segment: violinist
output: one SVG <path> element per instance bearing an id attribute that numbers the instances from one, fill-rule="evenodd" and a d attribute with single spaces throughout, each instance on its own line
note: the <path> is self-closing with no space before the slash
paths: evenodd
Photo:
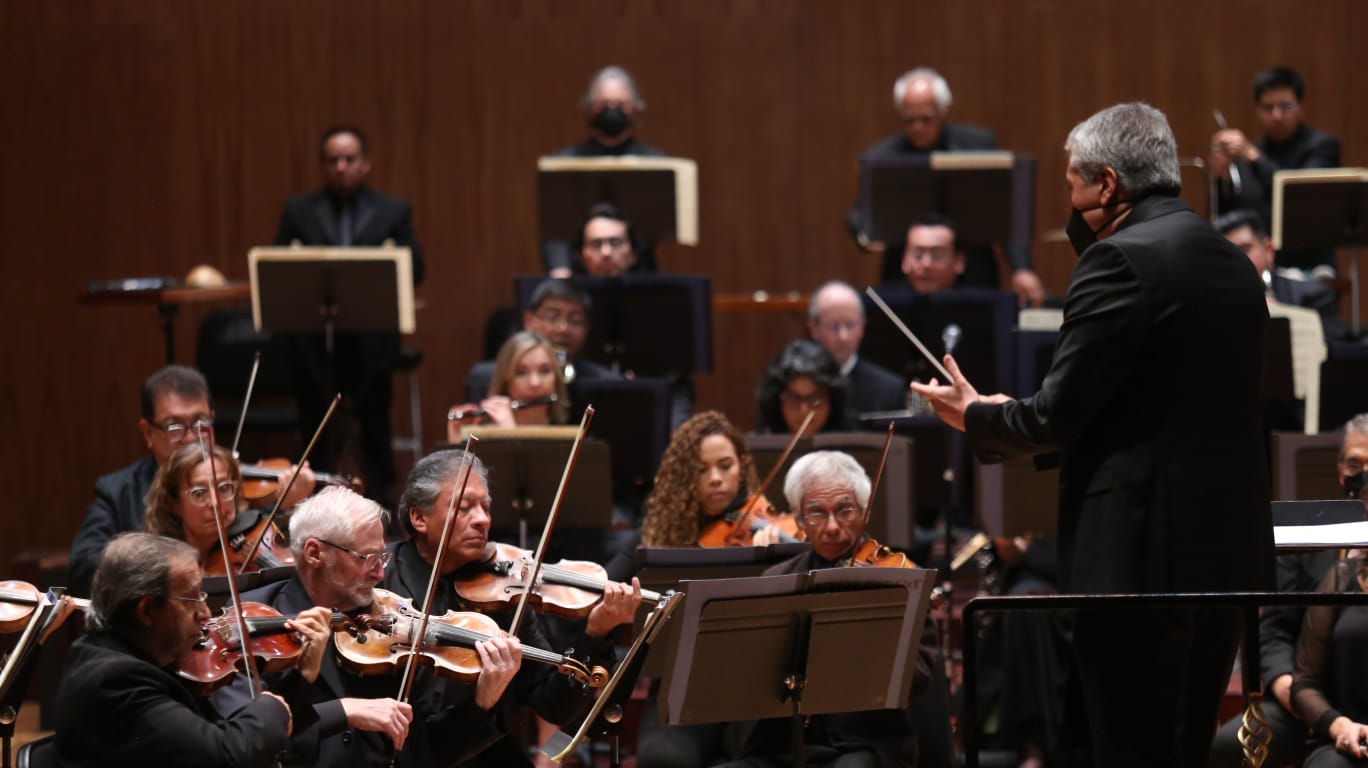
<path id="1" fill-rule="evenodd" d="M 462 426 L 467 424 L 490 423 L 502 427 L 531 425 L 563 424 L 567 421 L 569 400 L 562 368 L 556 362 L 556 350 L 544 337 L 529 331 L 521 331 L 510 337 L 501 347 L 497 357 L 487 396 L 476 406 L 454 406 L 448 414 L 448 441 L 453 442 L 460 440 Z M 556 398 L 554 403 L 533 404 L 551 397 Z M 468 413 L 465 417 L 451 418 L 461 413 Z"/>
<path id="2" fill-rule="evenodd" d="M 415 465 L 399 504 L 409 539 L 390 546 L 394 562 L 384 575 L 382 586 L 398 595 L 422 600 L 454 493 L 458 493 L 465 451 L 445 450 L 429 455 Z M 510 707 L 526 705 L 547 722 L 563 726 L 576 725 L 593 701 L 592 692 L 545 665 L 516 665 L 511 681 L 505 677 L 499 686 L 466 688 L 465 696 L 474 700 L 492 725 L 504 733 Z M 469 574 L 485 572 L 493 549 L 489 540 L 491 499 L 485 466 L 475 458 L 464 494 L 457 500 L 452 532 L 431 613 L 467 609 L 454 591 L 454 582 Z M 614 583 L 607 587 L 570 644 L 587 663 L 611 668 L 614 655 L 610 633 L 619 625 L 631 621 L 641 601 L 640 585 L 634 580 L 632 586 Z M 541 617 L 532 612 L 526 615 L 517 638 L 506 638 L 513 643 L 557 651 L 547 640 Z M 472 764 L 495 766 L 526 764 L 522 751 L 505 739 Z M 507 627 L 511 611 L 491 616 Z"/>
<path id="3" fill-rule="evenodd" d="M 428 667 L 420 668 L 410 705 L 396 699 L 401 683 L 398 674 L 355 675 L 339 667 L 335 643 L 328 643 L 319 679 L 313 689 L 313 707 L 318 719 L 316 727 L 295 735 L 285 765 L 362 766 L 384 764 L 394 753 L 400 766 L 454 765 L 471 756 L 498 736 L 487 724 L 488 717 L 466 698 L 453 705 L 444 694 L 444 683 L 433 678 Z M 314 606 L 325 606 L 351 616 L 370 609 L 390 556 L 383 543 L 388 514 L 380 505 L 344 487 L 330 487 L 300 504 L 290 518 L 290 541 L 297 563 L 294 577 L 243 594 L 244 600 L 268 605 L 287 617 Z M 493 664 L 486 667 L 478 687 L 498 688 L 506 658 L 515 652 L 516 644 L 490 640 Z M 246 691 L 236 684 L 215 694 L 214 702 L 219 711 L 232 711 L 245 700 Z"/>
<path id="4" fill-rule="evenodd" d="M 86 511 L 84 520 L 72 543 L 69 564 L 69 586 L 74 594 L 87 594 L 95 568 L 108 541 L 119 532 L 142 530 L 146 495 L 159 468 L 179 445 L 194 439 L 200 424 L 212 424 L 214 419 L 208 384 L 201 372 L 187 366 L 171 365 L 157 370 L 144 381 L 141 391 L 141 417 L 138 421 L 139 434 L 147 449 L 147 456 L 119 471 L 103 476 L 96 482 L 93 501 Z M 286 508 L 313 492 L 313 473 L 305 467 L 285 503 Z"/>
<path id="5" fill-rule="evenodd" d="M 813 549 L 767 569 L 766 575 L 793 574 L 845 565 L 859 544 L 865 540 L 865 511 L 871 491 L 871 480 L 857 461 L 845 453 L 819 450 L 800 457 L 789 470 L 784 483 L 784 494 L 799 515 Z M 918 757 L 918 731 L 914 725 L 916 698 L 906 710 L 877 710 L 810 717 L 805 732 L 805 753 L 807 765 L 838 765 L 851 768 L 881 768 L 887 766 L 916 766 Z M 781 718 L 742 725 L 744 747 L 741 761 L 724 764 L 730 768 L 792 764 L 790 718 Z M 912 692 L 915 698 L 928 686 L 933 662 L 934 632 L 924 637 L 917 659 Z M 949 733 L 948 711 L 941 727 Z"/>
<path id="6" fill-rule="evenodd" d="M 255 529 L 261 510 L 248 511 L 245 500 L 240 496 L 241 476 L 239 465 L 224 447 L 213 446 L 214 465 L 212 469 L 199 442 L 191 441 L 179 446 L 157 472 L 146 497 L 147 510 L 144 521 L 145 531 L 182 540 L 190 544 L 199 555 L 201 565 L 207 572 L 222 573 L 222 564 L 211 487 L 216 476 L 219 511 L 231 543 L 241 544 L 237 550 L 244 554 L 258 533 Z M 269 535 L 255 557 L 256 562 L 247 570 L 256 570 L 288 564 L 287 551 Z"/>
<path id="7" fill-rule="evenodd" d="M 690 418 L 675 432 L 663 455 L 652 492 L 647 498 L 642 530 L 642 545 L 654 547 L 695 546 L 706 526 L 740 510 L 760 488 L 753 460 L 739 430 L 719 411 L 705 411 Z M 766 529 L 757 533 L 752 543 L 758 546 L 777 542 L 780 537 L 777 531 Z M 769 506 L 762 498 L 752 504 Z"/>
<path id="8" fill-rule="evenodd" d="M 120 535 L 110 542 L 95 574 L 90 608 L 87 612 L 88 632 L 72 646 L 57 697 L 56 764 L 62 766 L 148 765 L 165 766 L 270 766 L 286 746 L 292 727 L 306 728 L 313 715 L 308 706 L 292 707 L 279 693 L 263 693 L 229 718 L 220 718 L 204 699 L 195 698 L 171 666 L 198 642 L 201 624 L 211 617 L 201 589 L 197 553 L 187 544 L 161 536 L 136 532 Z M 293 699 L 308 689 L 307 682 L 317 677 L 327 634 L 321 611 L 290 623 L 309 641 L 296 671 Z"/>

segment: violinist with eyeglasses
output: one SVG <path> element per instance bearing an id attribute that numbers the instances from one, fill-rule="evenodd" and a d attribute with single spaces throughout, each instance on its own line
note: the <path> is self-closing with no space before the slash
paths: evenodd
<path id="1" fill-rule="evenodd" d="M 498 637 L 478 644 L 475 650 L 487 662 L 474 686 L 452 685 L 435 677 L 430 666 L 419 666 L 407 701 L 400 700 L 401 668 L 383 664 L 359 666 L 339 651 L 340 637 L 366 648 L 389 649 L 404 641 L 369 628 L 387 594 L 378 587 L 392 563 L 383 538 L 388 512 L 378 504 L 344 487 L 329 487 L 299 505 L 290 518 L 290 541 L 297 565 L 293 578 L 244 593 L 243 600 L 263 604 L 286 616 L 319 605 L 334 611 L 334 637 L 326 649 L 320 677 L 313 689 L 317 726 L 294 737 L 284 765 L 369 766 L 395 761 L 397 766 L 443 766 L 459 764 L 477 754 L 502 735 L 489 725 L 490 716 L 480 703 L 496 701 L 516 669 L 517 641 Z M 246 688 L 238 681 L 213 697 L 220 711 L 230 712 L 246 701 Z M 472 688 L 478 693 L 474 696 L 464 693 Z M 269 687 L 274 676 L 264 676 Z"/>
<path id="2" fill-rule="evenodd" d="M 96 571 L 87 616 L 88 632 L 72 646 L 58 691 L 54 763 L 59 766 L 154 765 L 159 767 L 272 766 L 287 747 L 292 729 L 308 729 L 315 715 L 306 702 L 311 682 L 317 678 L 328 637 L 326 611 L 320 609 L 297 616 L 286 626 L 304 637 L 304 648 L 291 670 L 281 674 L 272 692 L 262 692 L 228 717 L 221 717 L 206 700 L 197 696 L 177 670 L 177 662 L 200 641 L 201 625 L 211 617 L 202 592 L 198 553 L 186 543 L 148 533 L 129 532 L 111 540 Z"/>
<path id="3" fill-rule="evenodd" d="M 460 492 L 466 451 L 455 449 L 436 452 L 417 463 L 410 474 L 399 507 L 409 539 L 391 546 L 393 561 L 381 584 L 393 593 L 420 601 L 432 574 L 449 508 L 455 516 L 430 612 L 437 615 L 476 607 L 470 590 L 508 563 L 509 547 L 489 541 L 491 498 L 485 466 L 472 455 L 468 481 Z M 529 664 L 529 655 L 567 650 L 551 646 L 538 613 L 527 612 L 516 636 L 502 636 L 479 655 L 499 673 L 499 686 L 482 686 L 488 665 L 475 686 L 448 685 L 458 696 L 471 700 L 485 714 L 481 721 L 498 734 L 508 733 L 509 711 L 520 704 L 530 707 L 540 718 L 560 726 L 575 726 L 595 700 L 593 688 L 549 664 Z M 587 668 L 611 669 L 614 656 L 611 634 L 616 627 L 632 620 L 643 596 L 639 583 L 633 578 L 631 585 L 605 581 L 601 569 L 586 612 L 570 640 L 576 656 Z M 469 765 L 509 766 L 527 764 L 526 752 L 505 738 Z M 509 626 L 513 605 L 498 607 L 479 599 L 480 607 L 504 629 Z M 546 564 L 541 573 L 552 582 L 562 571 Z M 549 599 L 540 605 L 552 611 Z"/>

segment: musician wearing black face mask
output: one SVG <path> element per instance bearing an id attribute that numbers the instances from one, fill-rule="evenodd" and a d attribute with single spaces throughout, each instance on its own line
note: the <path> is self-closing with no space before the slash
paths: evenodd
<path id="1" fill-rule="evenodd" d="M 664 156 L 666 152 L 637 140 L 635 130 L 646 105 L 638 92 L 634 79 L 624 68 L 609 65 L 595 73 L 591 79 L 581 104 L 589 135 L 585 141 L 556 151 L 554 157 Z M 549 240 L 541 242 L 541 250 L 544 266 L 549 277 L 570 277 L 575 254 L 573 245 L 567 241 Z M 639 243 L 637 256 L 641 271 L 654 271 L 653 243 Z"/>
<path id="2" fill-rule="evenodd" d="M 911 384 L 949 425 L 962 429 L 979 459 L 988 463 L 1029 455 L 1060 453 L 1059 569 L 1062 592 L 1111 594 L 1259 590 L 1273 586 L 1272 524 L 1261 434 L 1260 374 L 1267 313 L 1261 281 L 1242 253 L 1179 199 L 1177 146 L 1164 114 L 1138 102 L 1109 107 L 1075 127 L 1066 141 L 1072 221 L 1068 231 L 1080 254 L 1071 281 L 1053 363 L 1037 395 L 1023 400 L 979 395 L 947 355 L 951 386 Z M 1164 610 L 1078 611 L 1074 644 L 1096 766 L 1204 766 L 1239 638 L 1238 610 Z M 1212 477 L 1241 477 L 1239 484 L 1213 483 Z"/>

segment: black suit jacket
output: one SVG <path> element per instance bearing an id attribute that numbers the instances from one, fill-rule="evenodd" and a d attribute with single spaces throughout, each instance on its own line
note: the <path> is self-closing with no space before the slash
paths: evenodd
<path id="1" fill-rule="evenodd" d="M 361 247 L 382 246 L 386 240 L 393 240 L 394 245 L 411 248 L 414 285 L 421 284 L 425 271 L 425 264 L 411 224 L 411 207 L 408 202 L 381 194 L 363 186 L 353 198 L 352 232 L 351 245 Z M 288 198 L 282 211 L 274 244 L 282 247 L 296 241 L 305 246 L 336 246 L 341 244 L 338 209 L 326 191 L 320 190 L 309 194 Z"/>
<path id="2" fill-rule="evenodd" d="M 150 659 L 112 633 L 93 630 L 72 645 L 57 697 L 55 754 L 57 765 L 72 768 L 87 766 L 141 765 L 162 767 L 211 768 L 215 766 L 271 766 L 287 744 L 286 725 L 290 714 L 275 698 L 260 697 L 227 720 L 219 718 L 205 700 L 194 697 L 173 672 L 156 666 Z"/>
<path id="3" fill-rule="evenodd" d="M 154 459 L 148 456 L 123 469 L 100 477 L 95 484 L 93 502 L 87 507 L 85 517 L 71 545 L 68 569 L 68 587 L 75 595 L 89 595 L 95 569 L 109 540 L 121 532 L 141 530 L 145 512 L 145 497 L 158 468 Z"/>
<path id="4" fill-rule="evenodd" d="M 858 357 L 855 365 L 847 377 L 848 383 L 848 410 L 850 414 L 850 423 L 859 426 L 858 415 L 865 412 L 902 410 L 906 408 L 907 383 L 894 373 L 862 357 Z"/>
<path id="5" fill-rule="evenodd" d="M 1067 591 L 1106 593 L 1267 589 L 1273 585 L 1272 523 L 1261 433 L 1260 383 L 1263 340 L 1268 315 L 1261 282 L 1243 254 L 1177 198 L 1155 194 L 1138 202 L 1114 235 L 1085 249 L 1073 273 L 1053 362 L 1038 394 L 1025 400 L 969 406 L 965 419 L 970 446 L 987 464 L 1016 456 L 1061 450 L 1059 527 L 1061 586 Z"/>

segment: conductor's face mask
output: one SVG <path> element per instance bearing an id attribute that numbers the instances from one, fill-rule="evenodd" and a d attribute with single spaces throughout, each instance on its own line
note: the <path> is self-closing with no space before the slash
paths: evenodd
<path id="1" fill-rule="evenodd" d="M 1347 498 L 1360 498 L 1365 482 L 1365 467 L 1363 462 L 1357 458 L 1351 457 L 1341 461 L 1340 469 L 1343 474 L 1343 485 Z"/>
<path id="2" fill-rule="evenodd" d="M 1098 233 L 1104 231 L 1115 221 L 1131 209 L 1129 206 L 1113 213 L 1102 225 L 1095 229 L 1089 225 L 1085 219 L 1084 214 L 1094 211 L 1108 209 L 1131 201 L 1125 200 L 1086 208 L 1074 208 L 1071 213 L 1065 229 L 1066 234 L 1077 255 L 1081 256 L 1086 249 L 1098 241 Z"/>

